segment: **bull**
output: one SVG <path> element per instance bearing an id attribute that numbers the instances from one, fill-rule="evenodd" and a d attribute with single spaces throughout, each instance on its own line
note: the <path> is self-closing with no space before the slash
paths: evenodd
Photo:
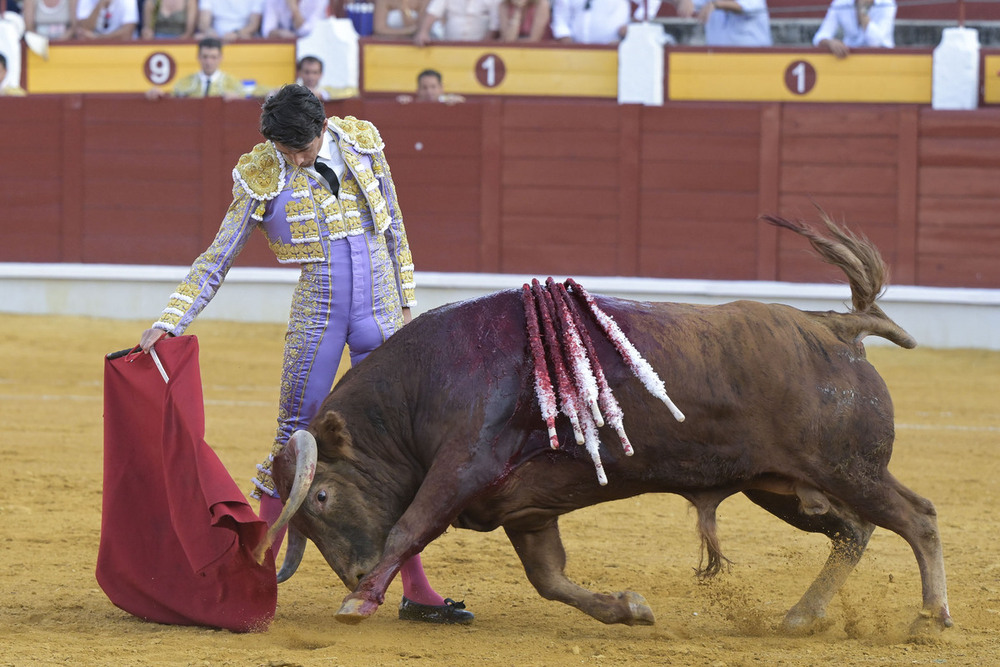
<path id="1" fill-rule="evenodd" d="M 723 499 L 738 493 L 796 528 L 829 536 L 832 552 L 815 581 L 783 618 L 782 630 L 801 634 L 821 626 L 826 607 L 860 559 L 876 525 L 897 533 L 912 547 L 921 573 L 923 601 L 912 631 L 939 630 L 951 625 L 942 553 L 934 505 L 899 483 L 887 469 L 894 439 L 893 405 L 883 379 L 866 359 L 863 338 L 873 334 L 908 349 L 917 343 L 875 303 L 886 282 L 886 267 L 875 246 L 822 216 L 826 234 L 800 223 L 765 215 L 767 221 L 806 237 L 820 257 L 844 271 L 852 289 L 850 312 L 807 312 L 784 305 L 739 301 L 717 306 L 643 302 L 592 296 L 657 372 L 686 418 L 680 422 L 639 382 L 593 317 L 580 322 L 623 413 L 635 454 L 605 444 L 616 440 L 608 425 L 600 429 L 599 459 L 608 483 L 594 481 L 594 457 L 575 443 L 570 423 L 560 416 L 550 438 L 540 406 L 529 319 L 521 293 L 513 289 L 439 308 L 419 316 L 348 373 L 331 392 L 307 431 L 297 432 L 273 465 L 275 483 L 286 504 L 269 537 L 288 525 L 288 546 L 278 581 L 290 578 L 301 560 L 306 539 L 312 540 L 349 590 L 336 619 L 353 624 L 375 613 L 402 562 L 420 551 L 450 526 L 481 531 L 504 529 L 535 589 L 545 598 L 566 603 L 605 623 L 652 624 L 655 617 L 643 597 L 633 592 L 594 594 L 566 578 L 566 557 L 558 529 L 558 516 L 582 507 L 651 492 L 679 493 L 696 508 L 705 558 L 699 574 L 711 577 L 726 566 L 716 533 L 715 510 Z"/>

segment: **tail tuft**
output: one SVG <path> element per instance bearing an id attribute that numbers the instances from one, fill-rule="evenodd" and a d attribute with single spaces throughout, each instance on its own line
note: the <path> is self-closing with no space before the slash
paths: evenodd
<path id="1" fill-rule="evenodd" d="M 791 230 L 808 239 L 814 249 L 824 261 L 840 268 L 845 274 L 851 287 L 852 301 L 852 313 L 866 317 L 856 318 L 856 335 L 859 339 L 868 334 L 881 336 L 905 348 L 916 347 L 916 341 L 884 313 L 876 302 L 883 292 L 888 281 L 888 268 L 875 245 L 865 237 L 856 235 L 846 228 L 836 224 L 821 208 L 819 214 L 830 236 L 824 236 L 802 221 L 791 221 L 777 216 L 761 215 L 762 219 L 776 226 Z"/>

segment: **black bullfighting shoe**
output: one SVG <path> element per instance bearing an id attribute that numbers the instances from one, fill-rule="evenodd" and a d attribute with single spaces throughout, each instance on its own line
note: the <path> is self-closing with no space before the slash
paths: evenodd
<path id="1" fill-rule="evenodd" d="M 414 602 L 404 596 L 399 606 L 399 619 L 404 620 L 443 624 L 470 624 L 474 618 L 474 614 L 465 609 L 464 601 L 455 601 L 447 597 L 442 605 L 426 605 Z"/>

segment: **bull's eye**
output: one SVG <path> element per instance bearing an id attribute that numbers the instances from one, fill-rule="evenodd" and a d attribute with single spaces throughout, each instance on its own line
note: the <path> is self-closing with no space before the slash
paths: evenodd
<path id="1" fill-rule="evenodd" d="M 317 493 L 316 498 L 318 502 L 323 503 L 327 500 L 327 493 L 325 490 L 321 490 Z"/>

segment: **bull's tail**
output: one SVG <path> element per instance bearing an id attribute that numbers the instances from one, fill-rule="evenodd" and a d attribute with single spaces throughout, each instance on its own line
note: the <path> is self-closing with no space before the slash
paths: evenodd
<path id="1" fill-rule="evenodd" d="M 824 261 L 840 268 L 846 274 L 852 292 L 852 316 L 828 321 L 828 325 L 858 342 L 867 335 L 877 335 L 908 349 L 916 346 L 916 340 L 885 314 L 876 302 L 884 290 L 887 281 L 888 269 L 878 250 L 872 242 L 833 222 L 826 213 L 820 210 L 820 217 L 832 238 L 824 236 L 801 221 L 794 222 L 776 216 L 766 215 L 760 216 L 767 222 L 793 231 L 807 238 L 812 246 Z"/>

